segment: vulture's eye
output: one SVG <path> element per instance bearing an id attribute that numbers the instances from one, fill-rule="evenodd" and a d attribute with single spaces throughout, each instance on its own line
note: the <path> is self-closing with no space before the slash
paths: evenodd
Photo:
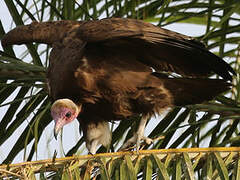
<path id="1" fill-rule="evenodd" d="M 64 115 L 68 118 L 70 118 L 72 114 L 70 111 L 68 112 Z"/>

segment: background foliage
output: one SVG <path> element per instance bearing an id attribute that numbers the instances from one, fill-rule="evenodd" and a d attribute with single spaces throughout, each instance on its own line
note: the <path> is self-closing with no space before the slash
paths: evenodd
<path id="1" fill-rule="evenodd" d="M 105 180 L 110 180 L 114 179 L 119 180 L 135 180 L 139 179 L 148 180 L 154 179 L 165 180 L 179 180 L 183 179 L 192 180 L 198 179 L 225 180 L 240 180 L 240 168 L 239 147 L 231 147 L 229 148 L 196 148 L 174 149 L 148 150 L 142 150 L 138 153 L 130 151 L 126 152 L 105 153 L 101 154 L 81 156 L 75 156 L 57 159 L 52 159 L 36 161 L 7 165 L 0 165 L 0 178 L 2 177 L 28 179 L 35 179 L 39 176 L 41 180 L 47 179 L 80 180 L 98 179 Z"/>
<path id="2" fill-rule="evenodd" d="M 150 22 L 162 27 L 176 23 L 186 23 L 196 25 L 200 25 L 205 27 L 205 33 L 196 38 L 204 42 L 209 49 L 229 62 L 238 74 L 240 61 L 239 57 L 240 27 L 240 1 L 236 0 L 155 0 L 148 1 L 144 0 L 44 0 L 40 1 L 36 0 L 4 0 L 12 17 L 13 22 L 13 26 L 23 25 L 35 21 L 47 21 L 68 19 L 77 20 L 101 19 L 105 17 L 124 17 L 140 19 Z M 0 146 L 4 144 L 16 131 L 19 126 L 27 122 L 24 131 L 18 136 L 15 144 L 2 163 L 8 163 L 12 161 L 22 149 L 27 148 L 31 151 L 25 154 L 27 160 L 31 160 L 37 151 L 39 140 L 46 127 L 52 120 L 49 111 L 51 103 L 47 95 L 45 80 L 45 73 L 48 63 L 48 59 L 51 47 L 36 44 L 28 44 L 26 50 L 16 57 L 16 50 L 9 47 L 0 52 L 0 107 L 8 106 L 5 113 L 0 115 Z M 173 109 L 154 127 L 152 127 L 148 137 L 156 138 L 155 142 L 151 147 L 145 146 L 144 148 L 154 149 L 167 148 L 227 146 L 240 146 L 239 129 L 239 95 L 240 91 L 239 80 L 239 75 L 234 77 L 233 85 L 233 89 L 225 94 L 216 98 L 216 100 L 202 104 L 185 107 L 177 107 Z M 135 126 L 135 123 L 129 122 L 120 123 L 114 130 L 112 145 L 115 152 L 122 137 L 125 131 L 126 139 L 132 135 L 132 131 L 127 131 L 130 126 Z M 65 154 L 69 156 L 75 153 L 83 143 L 83 139 L 81 137 L 74 147 Z M 0 22 L 0 38 L 10 29 Z M 98 152 L 103 152 L 104 148 L 100 148 Z M 157 138 L 164 135 L 164 138 Z"/>

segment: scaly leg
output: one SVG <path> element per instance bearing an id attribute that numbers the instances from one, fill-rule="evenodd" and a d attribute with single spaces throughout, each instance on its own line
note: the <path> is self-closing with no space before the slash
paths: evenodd
<path id="1" fill-rule="evenodd" d="M 148 144 L 151 144 L 152 142 L 152 140 L 150 138 L 146 137 L 144 137 L 144 131 L 148 118 L 148 116 L 143 116 L 140 121 L 140 123 L 137 131 L 133 136 L 133 137 L 129 139 L 126 143 L 125 142 L 119 150 L 120 151 L 121 151 L 127 148 L 133 144 L 136 144 L 136 150 L 138 151 L 140 147 L 140 141 L 143 140 Z"/>
<path id="2" fill-rule="evenodd" d="M 90 146 L 87 146 L 88 149 L 90 154 L 94 155 L 95 154 L 96 154 L 98 144 L 99 144 L 98 140 L 96 139 L 97 140 L 92 140 L 92 143 L 91 141 Z"/>

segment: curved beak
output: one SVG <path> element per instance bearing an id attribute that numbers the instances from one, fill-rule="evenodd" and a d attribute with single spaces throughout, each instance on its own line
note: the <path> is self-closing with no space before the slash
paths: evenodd
<path id="1" fill-rule="evenodd" d="M 64 121 L 61 119 L 57 119 L 59 120 L 55 120 L 54 132 L 54 136 L 57 141 L 57 137 L 64 124 L 62 122 Z"/>
<path id="2" fill-rule="evenodd" d="M 60 131 L 54 128 L 54 137 L 57 141 L 57 136 L 59 132 Z"/>

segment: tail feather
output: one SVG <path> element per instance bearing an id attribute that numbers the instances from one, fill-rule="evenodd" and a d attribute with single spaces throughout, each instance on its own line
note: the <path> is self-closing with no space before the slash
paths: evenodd
<path id="1" fill-rule="evenodd" d="M 173 97 L 174 105 L 181 106 L 193 104 L 201 103 L 204 101 L 210 100 L 212 99 L 219 94 L 224 92 L 230 89 L 231 84 L 221 79 L 206 79 L 186 78 L 164 78 L 163 80 L 165 88 L 167 88 L 172 95 Z"/>
<path id="2" fill-rule="evenodd" d="M 34 22 L 28 25 L 20 26 L 17 27 L 6 34 L 5 34 L 1 40 L 2 46 L 5 47 L 15 44 L 23 44 L 32 42 L 36 42 L 43 43 L 51 45 L 55 42 L 60 40 L 65 34 L 68 31 L 77 25 L 81 24 L 83 22 L 66 20 L 65 21 L 47 22 Z"/>

